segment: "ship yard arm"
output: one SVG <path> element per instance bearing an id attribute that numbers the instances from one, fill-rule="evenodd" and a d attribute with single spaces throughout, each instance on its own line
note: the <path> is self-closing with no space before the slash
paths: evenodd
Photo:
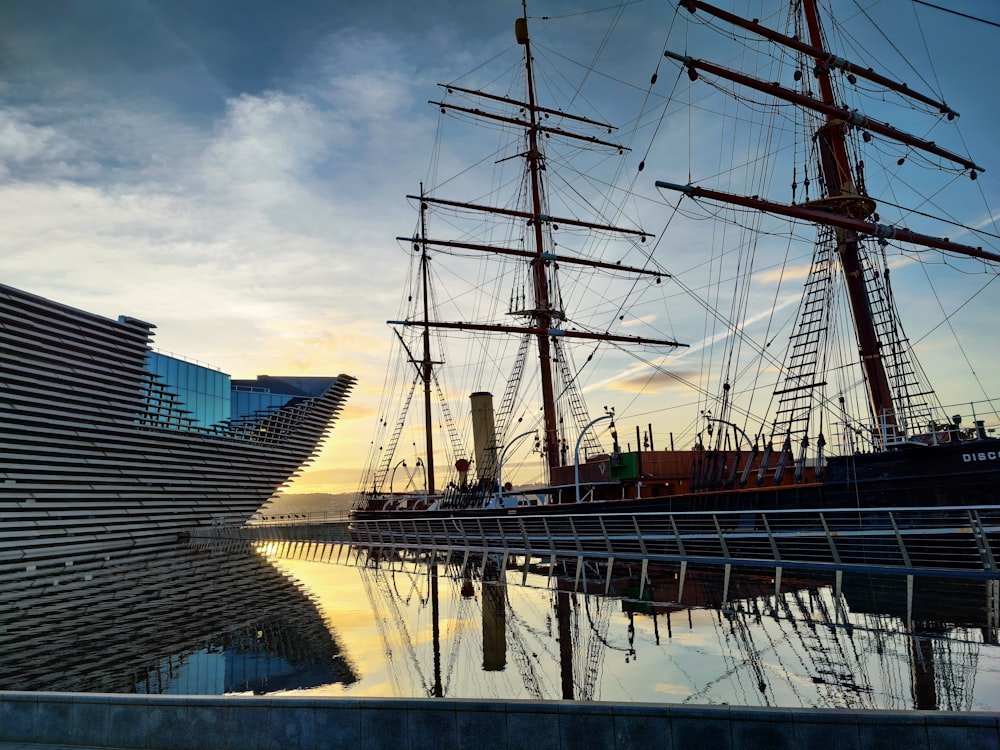
<path id="1" fill-rule="evenodd" d="M 551 327 L 546 328 L 510 326 L 497 324 L 483 324 L 437 321 L 426 321 L 390 320 L 386 323 L 390 325 L 428 327 L 467 331 L 527 334 L 537 336 L 570 338 L 642 345 L 677 347 L 686 347 L 689 345 L 670 340 L 592 332 L 562 329 Z"/>
<path id="2" fill-rule="evenodd" d="M 561 110 L 545 107 L 536 103 L 535 110 L 539 113 L 598 127 L 611 133 L 618 128 L 608 123 L 598 121 Z M 470 89 L 448 84 L 437 84 L 449 93 L 457 92 L 474 95 L 490 100 L 513 105 L 523 109 L 527 107 L 528 103 L 523 101 L 490 93 L 476 89 Z M 492 113 L 475 110 L 475 115 L 487 117 L 493 117 Z M 431 102 L 443 106 L 450 106 L 443 103 Z M 527 125 L 525 121 L 517 121 L 522 124 Z M 619 148 L 624 148 L 615 144 Z"/>
<path id="3" fill-rule="evenodd" d="M 775 214 L 854 231 L 881 239 L 894 240 L 925 246 L 1000 264 L 1000 255 L 981 248 L 954 242 L 946 238 L 940 238 L 915 232 L 905 228 L 862 220 L 804 206 L 778 203 L 755 197 L 751 197 L 689 185 L 685 185 L 656 180 L 656 187 L 681 192 L 692 198 L 702 198 L 731 204 Z"/>
<path id="4" fill-rule="evenodd" d="M 953 153 L 931 141 L 914 136 L 885 123 L 873 119 L 855 110 L 822 101 L 776 84 L 749 76 L 703 60 L 668 51 L 663 55 L 684 64 L 696 77 L 698 69 L 746 87 L 807 108 L 849 125 L 870 131 L 932 154 L 957 164 L 970 171 L 970 176 L 974 178 L 985 169 L 966 157 Z"/>
<path id="5" fill-rule="evenodd" d="M 826 67 L 841 69 L 847 73 L 867 80 L 936 109 L 951 121 L 960 114 L 944 103 L 912 89 L 906 84 L 886 77 L 869 68 L 865 68 L 794 37 L 791 37 L 766 27 L 755 21 L 751 21 L 699 0 L 681 0 L 681 5 L 693 14 L 700 10 L 738 27 L 756 34 L 771 41 L 813 57 Z"/>
<path id="6" fill-rule="evenodd" d="M 442 111 L 447 109 L 465 113 L 497 121 L 529 128 L 530 124 L 519 118 L 509 117 L 472 108 L 468 108 L 436 101 L 429 101 L 429 103 L 440 107 Z M 619 144 L 603 140 L 595 137 L 575 133 L 556 128 L 536 124 L 535 129 L 539 132 L 559 135 L 571 139 L 583 141 L 591 144 L 611 147 L 621 152 L 629 149 Z"/>
<path id="7" fill-rule="evenodd" d="M 657 284 L 661 278 L 671 278 L 671 275 L 660 270 L 630 266 L 619 263 L 613 263 L 550 253 L 544 253 L 540 256 L 542 261 L 578 265 L 639 275 L 654 276 L 657 280 Z M 532 259 L 538 256 L 535 252 L 524 250 L 456 241 L 427 239 L 421 240 L 404 237 L 396 237 L 400 241 L 413 242 L 417 244 L 425 244 L 429 246 L 482 251 L 495 254 L 507 255 Z"/>
<path id="8" fill-rule="evenodd" d="M 641 241 L 656 236 L 645 231 L 628 229 L 605 224 L 590 222 L 569 218 L 553 217 L 545 214 L 491 206 L 437 198 L 408 195 L 410 200 L 420 200 L 433 204 L 518 218 L 523 218 L 533 222 L 536 218 L 541 222 L 547 222 L 558 226 L 559 224 L 589 229 L 609 231 L 624 235 L 630 235 L 639 237 Z"/>

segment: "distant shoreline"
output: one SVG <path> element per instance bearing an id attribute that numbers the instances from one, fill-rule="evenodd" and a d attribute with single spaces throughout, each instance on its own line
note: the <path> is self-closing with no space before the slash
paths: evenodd
<path id="1" fill-rule="evenodd" d="M 299 513 L 306 514 L 330 512 L 344 512 L 350 510 L 356 497 L 356 493 L 286 493 L 271 499 L 261 510 L 262 514 Z"/>

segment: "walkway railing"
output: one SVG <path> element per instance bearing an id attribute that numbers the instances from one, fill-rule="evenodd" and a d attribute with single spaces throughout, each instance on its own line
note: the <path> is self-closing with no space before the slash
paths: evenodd
<path id="1" fill-rule="evenodd" d="M 992 506 L 951 506 L 947 507 L 652 513 L 626 513 L 589 509 L 584 512 L 502 516 L 488 514 L 455 516 L 433 512 L 418 516 L 389 516 L 379 519 L 323 521 L 315 519 L 210 530 L 211 537 L 258 542 L 343 542 L 389 550 L 429 550 L 542 557 L 569 556 L 584 559 L 706 562 L 745 565 L 779 565 L 812 568 L 858 569 L 893 573 L 932 572 L 970 577 L 1000 578 L 1000 508 Z"/>
<path id="2" fill-rule="evenodd" d="M 327 511 L 319 513 L 301 513 L 255 514 L 248 520 L 248 525 L 257 526 L 283 526 L 293 524 L 318 524 L 346 522 L 350 520 L 350 511 Z"/>
<path id="3" fill-rule="evenodd" d="M 496 515 L 445 517 L 430 513 L 418 518 L 355 521 L 351 526 L 351 542 L 386 548 L 432 548 L 544 556 L 557 555 L 596 558 L 781 565 L 876 569 L 899 572 L 914 570 L 947 570 L 978 577 L 997 577 L 1000 548 L 1000 507 L 934 507 L 910 509 L 893 508 L 820 510 L 657 513 L 629 513 L 597 512 L 501 517 Z"/>

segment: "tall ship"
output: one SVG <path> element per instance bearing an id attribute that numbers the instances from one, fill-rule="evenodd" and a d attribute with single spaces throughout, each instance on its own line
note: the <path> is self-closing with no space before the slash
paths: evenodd
<path id="1" fill-rule="evenodd" d="M 411 196 L 418 216 L 413 233 L 399 239 L 411 261 L 408 287 L 393 327 L 396 349 L 355 510 L 357 518 L 434 512 L 524 514 L 627 510 L 666 511 L 978 506 L 1000 503 L 1000 402 L 987 393 L 996 369 L 976 370 L 965 348 L 952 348 L 967 364 L 956 368 L 968 390 L 944 403 L 930 386 L 900 318 L 918 312 L 923 332 L 955 331 L 955 315 L 969 304 L 983 305 L 1000 267 L 993 213 L 943 199 L 945 186 L 986 200 L 984 168 L 964 153 L 956 112 L 939 96 L 874 69 L 895 44 L 877 37 L 875 54 L 862 53 L 864 40 L 822 18 L 818 0 L 795 0 L 787 10 L 748 20 L 699 0 L 678 3 L 643 80 L 620 96 L 600 92 L 626 75 L 597 73 L 609 34 L 570 79 L 543 67 L 566 56 L 538 43 L 533 33 L 547 17 L 517 19 L 509 80 L 483 68 L 445 85 L 431 103 L 442 112 L 435 152 L 443 163 L 472 165 L 444 178 L 437 167 Z M 916 279 L 942 287 L 917 299 L 900 290 Z M 635 216 L 665 223 L 656 235 L 642 227 Z M 972 291 L 960 293 L 943 278 L 953 272 Z M 479 142 L 456 131 L 470 126 L 486 134 Z M 585 402 L 595 392 L 606 406 L 594 413 Z M 618 131 L 598 103 L 627 122 Z M 856 60 L 832 47 L 838 41 L 862 56 Z M 472 142 L 495 148 L 473 157 Z M 687 173 L 677 151 L 687 141 Z"/>
<path id="2" fill-rule="evenodd" d="M 0 570 L 25 573 L 49 566 L 64 569 L 89 559 L 110 560 L 133 549 L 172 545 L 196 527 L 244 523 L 313 458 L 338 416 L 354 384 L 354 377 L 264 377 L 241 381 L 215 369 L 152 350 L 153 325 L 131 317 L 105 318 L 0 284 Z"/>

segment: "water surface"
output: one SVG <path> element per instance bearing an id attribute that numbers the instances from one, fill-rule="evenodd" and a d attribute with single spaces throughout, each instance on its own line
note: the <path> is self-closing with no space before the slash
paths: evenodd
<path id="1" fill-rule="evenodd" d="M 37 571 L 9 577 L 0 586 L 0 665 L 6 689 L 91 692 L 522 699 L 529 698 L 797 707 L 1000 710 L 1000 647 L 998 643 L 999 581 L 884 577 L 769 569 L 753 569 L 508 558 L 397 556 L 340 546 L 298 545 L 254 550 L 181 549 L 143 552 L 74 569 Z"/>

